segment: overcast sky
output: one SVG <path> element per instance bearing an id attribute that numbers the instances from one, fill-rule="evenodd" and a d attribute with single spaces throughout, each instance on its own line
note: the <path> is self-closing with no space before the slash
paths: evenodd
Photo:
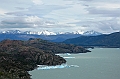
<path id="1" fill-rule="evenodd" d="M 25 31 L 26 30 L 32 30 L 36 31 L 47 30 L 56 32 L 65 31 L 63 32 L 69 31 L 67 32 L 72 31 L 82 30 L 86 31 L 89 30 L 93 30 L 104 33 L 109 33 L 117 31 L 120 31 L 120 0 L 0 0 L 0 30 L 14 30 L 16 29 Z"/>

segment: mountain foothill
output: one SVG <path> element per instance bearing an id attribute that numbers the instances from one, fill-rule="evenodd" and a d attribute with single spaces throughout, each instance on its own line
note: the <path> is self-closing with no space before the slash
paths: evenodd
<path id="1" fill-rule="evenodd" d="M 88 46 L 99 47 L 105 47 L 109 48 L 107 47 L 114 48 L 120 48 L 120 32 L 116 32 L 114 33 L 108 34 L 104 34 L 96 36 L 82 36 L 75 38 L 68 39 L 63 42 L 64 43 L 68 44 L 72 44 L 84 46 L 86 47 L 86 46 L 90 47 Z"/>

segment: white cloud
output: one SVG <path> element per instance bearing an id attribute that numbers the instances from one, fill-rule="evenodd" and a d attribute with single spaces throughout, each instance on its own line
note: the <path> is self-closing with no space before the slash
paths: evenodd
<path id="1" fill-rule="evenodd" d="M 1 0 L 0 7 L 0 28 L 19 28 L 35 28 L 35 30 L 38 30 L 38 28 L 45 29 L 50 29 L 55 31 L 60 30 L 66 31 L 67 30 L 73 31 L 78 29 L 87 30 L 94 30 L 102 32 L 112 32 L 118 30 L 116 29 L 120 30 L 120 1 L 118 0 L 77 0 L 50 0 L 52 1 L 46 0 L 19 0 L 21 1 L 12 0 L 11 3 L 9 1 Z M 8 5 L 10 6 L 5 6 Z"/>
<path id="2" fill-rule="evenodd" d="M 120 8 L 120 4 L 118 3 L 106 3 L 100 2 L 102 3 L 96 3 L 96 8 L 98 8 L 101 9 L 99 8 L 105 9 L 112 10 Z"/>
<path id="3" fill-rule="evenodd" d="M 36 28 L 34 29 L 41 28 L 51 28 L 56 27 L 54 28 L 61 26 L 56 23 L 58 22 L 54 22 L 54 21 L 41 18 L 40 18 L 36 16 L 28 16 L 26 17 L 20 17 L 8 18 L 4 20 L 2 20 L 0 24 L 0 28 Z"/>
<path id="4" fill-rule="evenodd" d="M 118 20 L 117 18 L 113 18 L 109 20 L 96 21 L 92 22 L 94 21 L 84 22 L 87 23 L 82 25 L 87 26 L 86 29 L 89 30 L 93 30 L 93 29 L 100 32 L 105 33 L 110 33 L 115 32 L 120 30 L 120 26 L 119 22 L 120 20 Z"/>
<path id="5" fill-rule="evenodd" d="M 97 18 L 102 17 L 106 17 L 104 19 L 107 17 L 120 17 L 119 13 L 120 15 L 120 2 L 112 1 L 114 0 L 106 1 L 97 1 L 93 0 L 92 2 L 88 3 L 86 3 L 87 7 L 86 5 L 86 10 L 87 10 L 89 14 L 87 15 L 91 15 L 89 16 L 94 15 L 93 17 L 99 17 Z M 94 1 L 94 2 L 93 3 L 93 1 Z"/>
<path id="6" fill-rule="evenodd" d="M 8 11 L 3 10 L 5 9 L 0 9 L 0 15 L 6 15 L 4 14 Z"/>
<path id="7" fill-rule="evenodd" d="M 43 4 L 43 1 L 41 0 L 32 0 L 35 5 L 39 5 Z"/>

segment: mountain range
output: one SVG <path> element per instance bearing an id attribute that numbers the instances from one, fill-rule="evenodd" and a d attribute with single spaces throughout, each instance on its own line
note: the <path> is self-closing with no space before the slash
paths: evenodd
<path id="1" fill-rule="evenodd" d="M 120 47 L 120 32 L 114 32 L 116 33 L 106 34 L 95 36 L 82 36 L 75 38 L 68 39 L 63 42 L 69 44 L 74 44 L 84 46 L 91 46 L 104 47 Z"/>
<path id="2" fill-rule="evenodd" d="M 63 34 L 61 35 L 66 34 L 78 34 L 88 36 L 94 36 L 103 34 L 96 31 L 93 30 L 89 31 L 85 31 L 85 32 L 81 30 L 76 31 L 72 32 L 52 32 L 47 30 L 39 31 L 25 31 L 23 32 L 19 30 L 8 30 L 6 31 L 1 31 L 0 34 L 25 34 L 38 35 L 59 35 Z"/>
<path id="3" fill-rule="evenodd" d="M 27 40 L 31 38 L 39 38 L 53 42 L 61 42 L 69 44 L 74 44 L 82 46 L 94 46 L 109 47 L 120 47 L 120 32 L 117 32 L 109 34 L 104 34 L 91 30 L 93 31 L 86 31 L 86 32 L 79 30 L 80 31 L 70 32 L 51 32 L 47 30 L 37 32 L 31 31 L 27 31 L 23 32 L 19 30 L 7 30 L 9 31 L 4 31 L 0 32 L 0 41 L 5 39 L 18 40 Z"/>
<path id="4" fill-rule="evenodd" d="M 0 40 L 8 39 L 21 40 L 28 40 L 30 38 L 40 38 L 46 40 L 48 40 L 54 42 L 61 42 L 66 40 L 67 39 L 74 38 L 78 37 L 82 35 L 87 36 L 94 36 L 103 34 L 98 32 L 91 30 L 93 31 L 84 31 L 86 32 L 79 30 L 80 31 L 68 32 L 52 32 L 47 30 L 39 31 L 25 31 L 23 32 L 19 30 L 9 30 L 5 31 L 1 31 L 0 34 L 0 38 L 1 36 Z"/>

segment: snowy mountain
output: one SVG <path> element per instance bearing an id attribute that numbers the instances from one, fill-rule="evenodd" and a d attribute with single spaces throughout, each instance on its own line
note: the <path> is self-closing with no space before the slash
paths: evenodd
<path id="1" fill-rule="evenodd" d="M 79 31 L 67 32 L 60 32 L 56 33 L 56 35 L 65 34 L 80 34 L 81 35 L 85 32 L 81 30 L 77 30 Z"/>
<path id="2" fill-rule="evenodd" d="M 97 32 L 93 30 L 89 31 L 87 31 L 82 34 L 82 35 L 87 36 L 95 36 L 103 34 L 98 32 Z"/>
<path id="3" fill-rule="evenodd" d="M 78 31 L 68 32 L 62 32 L 56 33 L 56 35 L 61 34 L 74 34 L 72 35 L 78 34 L 86 36 L 95 36 L 103 34 L 101 33 L 93 30 L 89 31 L 85 31 L 79 30 Z"/>
<path id="4" fill-rule="evenodd" d="M 98 32 L 91 30 L 93 31 L 87 31 L 85 32 L 81 30 L 76 31 L 72 32 L 52 32 L 47 30 L 39 31 L 28 31 L 22 32 L 19 30 L 6 30 L 8 31 L 4 31 L 0 32 L 2 34 L 22 34 L 35 35 L 76 35 L 77 34 L 87 36 L 93 36 L 100 35 L 103 34 Z"/>
<path id="5" fill-rule="evenodd" d="M 120 40 L 119 42 L 120 38 L 120 32 L 115 32 L 110 34 L 106 34 L 95 36 L 82 36 L 75 38 L 68 39 L 64 41 L 63 42 L 63 43 L 70 44 L 74 44 L 84 46 L 88 46 L 88 47 L 90 46 L 95 47 L 93 46 L 97 47 L 95 46 L 99 47 L 103 47 L 107 48 L 105 47 L 112 48 L 117 48 L 115 47 L 120 48 Z"/>
<path id="6" fill-rule="evenodd" d="M 40 31 L 36 32 L 32 31 L 25 31 L 24 34 L 28 34 L 41 35 L 56 35 L 56 33 L 45 30 L 44 31 Z"/>
<path id="7" fill-rule="evenodd" d="M 19 30 L 6 30 L 8 31 L 4 31 L 0 32 L 2 34 L 18 34 L 23 33 Z"/>
<path id="8" fill-rule="evenodd" d="M 40 38 L 46 40 L 48 40 L 54 42 L 61 42 L 67 40 L 65 39 L 76 38 L 82 36 L 82 35 L 87 36 L 96 36 L 101 34 L 101 33 L 94 31 L 89 31 L 85 32 L 80 30 L 79 31 L 69 32 L 52 32 L 47 30 L 39 31 L 25 31 L 23 32 L 19 30 L 7 30 L 9 31 L 4 31 L 0 32 L 0 38 L 1 36 L 0 40 L 9 39 L 13 39 L 17 40 L 15 39 L 20 40 L 27 40 L 31 38 Z"/>
<path id="9" fill-rule="evenodd" d="M 72 32 L 74 34 L 79 34 L 83 35 L 84 31 L 80 30 Z"/>

